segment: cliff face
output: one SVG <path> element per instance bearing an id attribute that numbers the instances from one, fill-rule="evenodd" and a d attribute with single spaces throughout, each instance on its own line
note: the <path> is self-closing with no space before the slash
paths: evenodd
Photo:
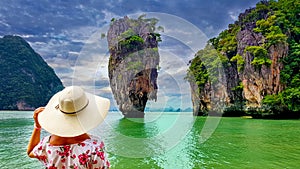
<path id="1" fill-rule="evenodd" d="M 60 80 L 56 75 L 52 68 L 48 66 L 41 56 L 36 53 L 25 40 L 20 37 L 16 36 L 5 36 L 0 39 L 0 74 L 1 78 L 0 83 L 0 110 L 32 110 L 40 106 L 45 106 L 52 95 L 64 88 Z"/>
<path id="2" fill-rule="evenodd" d="M 109 73 L 110 85 L 115 99 L 119 107 L 119 109 L 125 117 L 144 117 L 144 109 L 148 100 L 156 100 L 157 96 L 157 84 L 156 80 L 158 75 L 157 70 L 159 63 L 158 43 L 160 34 L 154 33 L 155 20 L 148 19 L 150 20 L 140 18 L 135 20 L 124 17 L 124 18 L 112 21 L 107 34 L 107 38 L 109 46 L 110 56 L 108 69 Z"/>
<path id="3" fill-rule="evenodd" d="M 187 77 L 195 76 L 195 79 L 191 78 L 189 79 L 192 92 L 192 100 L 194 108 L 194 115 L 206 115 L 210 110 L 210 113 L 218 112 L 220 113 L 224 112 L 228 115 L 236 116 L 241 115 L 250 110 L 260 111 L 264 111 L 268 108 L 263 106 L 263 98 L 268 95 L 278 94 L 284 90 L 286 86 L 281 82 L 280 75 L 284 67 L 283 60 L 289 53 L 289 47 L 287 41 L 287 35 L 282 33 L 280 27 L 275 24 L 276 17 L 270 8 L 268 2 L 262 2 L 258 4 L 258 9 L 253 8 L 247 10 L 239 16 L 239 20 L 233 24 L 229 25 L 229 29 L 221 33 L 218 37 L 211 39 L 205 48 L 197 53 L 195 58 L 191 62 L 190 68 Z M 200 79 L 199 74 L 203 77 L 210 76 L 208 79 Z M 205 64 L 200 69 L 200 65 Z M 211 59 L 214 55 L 215 59 Z"/>
<path id="4" fill-rule="evenodd" d="M 276 94 L 284 89 L 284 85 L 280 81 L 280 73 L 283 67 L 282 59 L 287 56 L 288 52 L 288 45 L 284 43 L 280 43 L 269 46 L 267 53 L 268 53 L 267 58 L 271 60 L 271 65 L 261 65 L 261 68 L 251 64 L 255 57 L 250 52 L 246 52 L 245 49 L 248 46 L 262 46 L 262 41 L 266 38 L 260 34 L 253 32 L 253 30 L 247 30 L 247 29 L 239 32 L 237 36 L 238 46 L 238 53 L 242 56 L 245 61 L 244 69 L 239 73 L 239 79 L 241 80 L 243 87 L 243 93 L 246 100 L 246 104 L 247 108 L 260 108 L 262 105 L 262 100 L 264 96 L 269 95 Z"/>

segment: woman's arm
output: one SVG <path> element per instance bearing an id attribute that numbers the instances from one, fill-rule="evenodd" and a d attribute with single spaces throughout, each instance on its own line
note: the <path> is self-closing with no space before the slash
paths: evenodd
<path id="1" fill-rule="evenodd" d="M 40 142 L 40 139 L 41 127 L 38 121 L 38 114 L 42 112 L 44 109 L 44 107 L 39 107 L 41 108 L 38 108 L 34 111 L 33 118 L 35 122 L 33 131 L 30 139 L 28 144 L 27 151 L 28 156 L 32 158 L 35 158 L 35 156 L 32 151 L 36 145 Z"/>

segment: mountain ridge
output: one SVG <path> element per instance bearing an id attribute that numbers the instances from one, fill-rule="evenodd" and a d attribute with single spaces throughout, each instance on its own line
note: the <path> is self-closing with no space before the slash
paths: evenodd
<path id="1" fill-rule="evenodd" d="M 59 91 L 63 89 L 63 85 L 59 78 L 56 75 L 53 69 L 44 61 L 40 55 L 36 53 L 26 41 L 22 38 L 18 36 L 7 35 L 0 39 L 0 68 L 1 72 L 0 74 L 1 78 L 0 89 L 0 110 L 32 110 L 40 106 L 45 106 L 52 95 Z"/>

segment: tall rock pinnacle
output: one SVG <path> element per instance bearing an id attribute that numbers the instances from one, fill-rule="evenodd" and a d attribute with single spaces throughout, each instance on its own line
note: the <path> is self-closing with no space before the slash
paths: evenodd
<path id="1" fill-rule="evenodd" d="M 158 43 L 160 40 L 160 34 L 154 33 L 156 24 L 158 20 L 154 18 L 148 19 L 144 19 L 142 15 L 137 19 L 131 19 L 126 16 L 123 18 L 117 20 L 113 19 L 107 34 L 107 38 L 110 52 L 109 66 L 108 66 L 110 85 L 115 99 L 119 107 L 119 109 L 125 117 L 134 118 L 140 118 L 144 117 L 144 110 L 148 100 L 157 100 L 157 77 L 158 75 L 157 70 L 159 63 Z"/>

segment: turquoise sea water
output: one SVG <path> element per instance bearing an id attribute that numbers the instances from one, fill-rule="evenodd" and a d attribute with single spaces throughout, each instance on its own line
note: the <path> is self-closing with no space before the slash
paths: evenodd
<path id="1" fill-rule="evenodd" d="M 153 168 L 180 169 L 203 168 L 300 168 L 300 120 L 264 120 L 252 119 L 211 117 L 207 118 L 203 117 L 194 117 L 189 113 L 147 113 L 145 119 L 123 119 L 119 112 L 109 112 L 105 121 L 97 128 L 90 132 L 103 138 L 106 144 L 111 164 L 113 169 Z M 43 168 L 37 160 L 28 158 L 26 154 L 26 147 L 33 127 L 32 112 L 0 111 L 0 169 L 7 169 L 15 168 L 20 169 L 36 169 Z M 43 131 L 43 136 L 49 134 Z"/>

